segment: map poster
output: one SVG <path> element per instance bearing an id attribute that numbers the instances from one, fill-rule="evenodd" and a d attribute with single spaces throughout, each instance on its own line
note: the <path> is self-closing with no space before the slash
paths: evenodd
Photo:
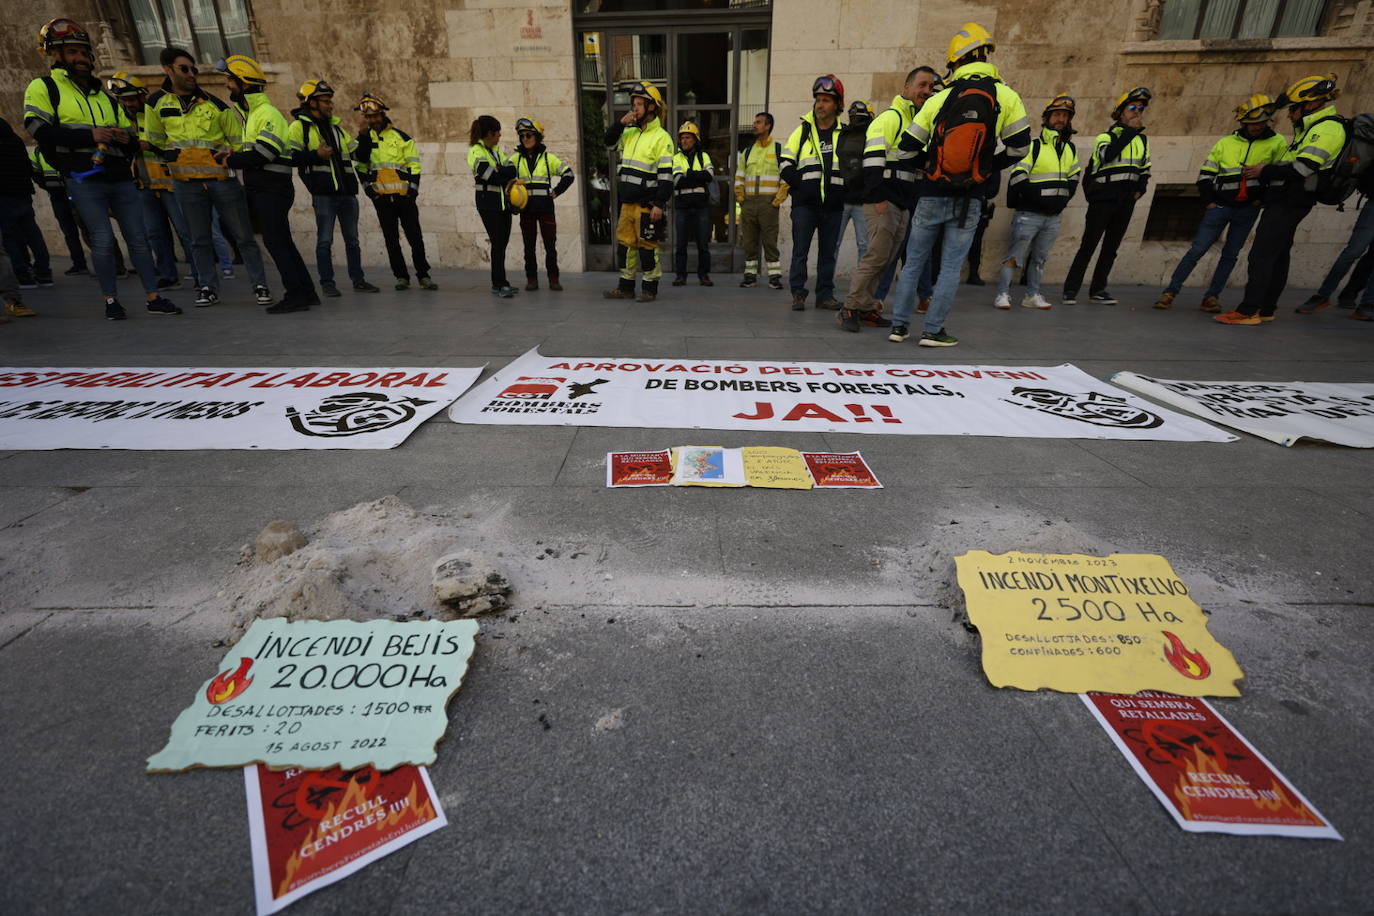
<path id="1" fill-rule="evenodd" d="M 666 486 L 670 484 L 673 473 L 671 454 L 667 449 L 659 451 L 641 452 L 612 452 L 607 454 L 607 487 L 618 487 Z"/>
<path id="2" fill-rule="evenodd" d="M 148 772 L 174 772 L 196 767 L 235 767 L 259 761 L 275 768 L 323 769 L 336 766 L 352 769 L 368 765 L 387 770 L 403 764 L 430 764 L 436 759 L 436 745 L 448 727 L 447 703 L 460 686 L 479 630 L 477 621 L 290 621 L 274 618 L 256 620 L 174 722 L 166 747 L 147 760 Z"/>
<path id="3" fill-rule="evenodd" d="M 868 466 L 859 452 L 843 453 L 802 452 L 802 456 L 813 478 L 817 488 L 883 488 L 881 484 Z"/>
<path id="4" fill-rule="evenodd" d="M 993 686 L 1080 693 L 1092 690 L 1131 695 L 1144 690 L 1161 690 L 1188 696 L 1240 696 L 1236 682 L 1245 676 L 1231 653 L 1209 633 L 1205 613 L 1191 598 L 1188 587 L 1163 556 L 1116 553 L 1108 556 L 1034 554 L 1017 552 L 995 555 L 978 549 L 956 557 L 958 580 L 966 599 L 969 620 L 979 630 L 984 672 Z"/>
<path id="5" fill-rule="evenodd" d="M 273 771 L 259 764 L 244 767 L 257 911 L 260 916 L 278 911 L 311 892 L 338 881 L 378 859 L 448 824 L 424 767 L 402 766 L 384 774 L 368 766 L 351 772 L 339 769 Z"/>
<path id="6" fill-rule="evenodd" d="M 1343 838 L 1297 789 L 1205 700 L 1147 691 L 1135 695 L 1083 694 L 1082 699 L 1138 775 L 1184 831 L 1250 835 L 1268 835 L 1339 840 Z"/>

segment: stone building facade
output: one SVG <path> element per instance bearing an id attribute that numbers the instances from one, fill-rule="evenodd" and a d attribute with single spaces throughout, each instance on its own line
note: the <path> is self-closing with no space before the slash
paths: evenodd
<path id="1" fill-rule="evenodd" d="M 295 87 L 308 78 L 324 76 L 340 89 L 340 113 L 352 122 L 351 101 L 366 89 L 388 100 L 395 122 L 418 139 L 425 171 L 421 203 L 431 261 L 446 267 L 481 267 L 486 259 L 485 237 L 472 206 L 472 184 L 466 166 L 468 124 L 479 114 L 493 114 L 507 126 L 504 144 L 513 144 L 514 118 L 527 115 L 544 122 L 550 148 L 572 164 L 579 182 L 558 204 L 560 257 L 565 271 L 606 267 L 610 249 L 605 227 L 611 200 L 599 130 L 625 108 L 619 81 L 642 77 L 666 86 L 673 130 L 684 115 L 699 120 L 724 179 L 757 109 L 775 112 L 780 140 L 808 106 L 813 77 L 830 71 L 844 79 L 849 99 L 869 98 L 880 111 L 898 90 L 905 71 L 922 62 L 941 68 L 947 40 L 966 20 L 991 29 L 999 46 L 994 61 L 1035 114 L 1058 91 L 1077 97 L 1080 151 L 1107 125 L 1115 98 L 1126 88 L 1143 84 L 1155 93 L 1146 121 L 1155 165 L 1151 194 L 1138 205 L 1113 281 L 1160 286 L 1187 245 L 1196 211 L 1187 194 L 1210 144 L 1233 127 L 1231 108 L 1254 91 L 1273 93 L 1308 73 L 1336 72 L 1343 89 L 1339 107 L 1347 114 L 1374 108 L 1374 90 L 1365 69 L 1374 51 L 1374 10 L 1367 0 L 1119 0 L 1087 5 L 1067 0 L 1025 0 L 963 4 L 922 0 L 588 0 L 542 6 L 519 0 L 229 0 L 70 0 L 59 10 L 95 31 L 102 76 L 121 68 L 160 81 L 151 34 L 186 35 L 187 24 L 166 18 L 219 13 L 216 22 L 190 22 L 203 61 L 249 46 L 272 77 L 268 95 L 285 111 L 295 106 Z M 15 123 L 22 120 L 21 89 L 46 66 L 32 38 L 51 8 L 24 22 L 12 5 L 0 32 L 0 110 Z M 1302 226 L 1293 258 L 1293 283 L 1314 286 L 1348 236 L 1355 214 L 1323 207 Z M 740 269 L 726 193 L 713 235 L 717 272 Z M 1081 196 L 1070 209 L 1047 279 L 1058 281 L 1078 241 L 1083 211 Z M 1001 206 L 985 240 L 985 275 L 992 273 L 1005 243 L 1010 214 Z M 367 207 L 362 222 L 366 262 L 384 264 L 380 233 Z M 308 197 L 301 188 L 294 218 L 304 240 L 314 235 Z M 841 274 L 855 262 L 852 243 L 841 254 Z M 517 241 L 507 263 L 517 277 L 521 266 Z M 1215 261 L 1213 252 L 1193 276 L 1200 283 Z M 1244 282 L 1243 260 L 1231 283 Z M 162 24 L 149 18 L 160 3 Z M 1290 130 L 1281 112 L 1275 127 Z"/>

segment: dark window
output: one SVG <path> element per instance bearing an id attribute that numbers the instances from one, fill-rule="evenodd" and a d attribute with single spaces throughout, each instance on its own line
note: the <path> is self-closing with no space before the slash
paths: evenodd
<path id="1" fill-rule="evenodd" d="M 1161 184 L 1156 186 L 1148 215 L 1143 237 L 1145 241 L 1190 241 L 1196 232 L 1201 216 L 1200 196 L 1194 184 Z"/>
<path id="2" fill-rule="evenodd" d="M 157 64 L 159 54 L 163 48 L 171 46 L 184 48 L 194 54 L 199 62 L 212 63 L 235 54 L 253 56 L 247 0 L 128 0 L 128 6 L 139 44 L 141 61 L 145 64 Z"/>
<path id="3" fill-rule="evenodd" d="M 1157 39 L 1261 39 L 1285 37 L 1308 37 L 1316 35 L 1327 0 L 1165 0 Z"/>

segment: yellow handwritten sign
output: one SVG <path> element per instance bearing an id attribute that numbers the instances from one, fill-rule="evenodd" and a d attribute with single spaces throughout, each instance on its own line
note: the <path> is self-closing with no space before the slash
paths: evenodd
<path id="1" fill-rule="evenodd" d="M 980 632 L 984 673 L 994 686 L 1028 690 L 1049 689 L 1071 693 L 1098 691 L 1122 695 L 1155 689 L 1189 697 L 1241 695 L 1235 683 L 1245 676 L 1231 653 L 1208 633 L 1206 618 L 1166 559 L 1156 555 L 1114 554 L 1107 557 L 971 551 L 956 558 L 959 583 L 965 594 L 970 620 Z"/>
<path id="2" fill-rule="evenodd" d="M 813 479 L 799 451 L 787 447 L 743 447 L 742 456 L 745 475 L 749 486 L 754 487 L 796 489 L 812 489 Z"/>

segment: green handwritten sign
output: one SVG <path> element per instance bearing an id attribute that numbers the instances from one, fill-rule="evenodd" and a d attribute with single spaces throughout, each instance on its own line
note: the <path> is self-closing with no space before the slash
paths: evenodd
<path id="1" fill-rule="evenodd" d="M 227 653 L 216 674 L 202 685 L 193 703 L 176 718 L 166 748 L 147 759 L 148 772 L 174 772 L 196 767 L 237 767 L 258 761 L 274 768 L 322 769 L 334 766 L 350 769 L 370 765 L 384 771 L 403 764 L 431 764 L 436 758 L 435 747 L 447 728 L 446 704 L 460 685 L 475 645 L 476 621 L 296 621 L 275 618 L 255 621 L 240 642 Z"/>

